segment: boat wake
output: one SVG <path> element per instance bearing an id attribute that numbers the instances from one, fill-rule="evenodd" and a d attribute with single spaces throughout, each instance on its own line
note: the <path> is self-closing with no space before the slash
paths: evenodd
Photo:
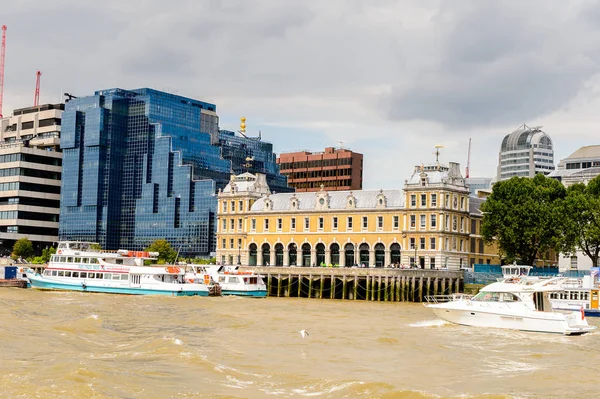
<path id="1" fill-rule="evenodd" d="M 443 320 L 439 319 L 435 319 L 433 320 L 425 320 L 414 323 L 409 324 L 408 326 L 411 327 L 438 327 L 449 324 L 451 324 Z"/>

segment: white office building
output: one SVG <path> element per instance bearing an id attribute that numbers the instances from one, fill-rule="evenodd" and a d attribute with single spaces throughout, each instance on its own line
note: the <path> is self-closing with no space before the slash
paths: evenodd
<path id="1" fill-rule="evenodd" d="M 524 124 L 503 139 L 499 155 L 499 161 L 497 173 L 497 181 L 510 179 L 515 176 L 522 177 L 533 177 L 539 173 L 546 175 L 550 174 L 555 169 L 554 162 L 554 154 L 552 141 L 548 135 L 541 130 L 541 127 L 530 127 Z"/>

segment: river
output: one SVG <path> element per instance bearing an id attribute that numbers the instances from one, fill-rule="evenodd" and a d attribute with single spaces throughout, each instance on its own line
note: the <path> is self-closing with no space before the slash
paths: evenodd
<path id="1" fill-rule="evenodd" d="M 233 297 L 216 298 L 137 296 L 37 291 L 28 289 L 1 288 L 0 296 L 0 397 L 15 398 L 340 398 L 424 399 L 433 398 L 597 398 L 600 387 L 600 331 L 577 337 L 457 326 L 437 320 L 433 313 L 420 304 L 285 298 L 250 299 Z M 306 329 L 309 335 L 303 339 L 298 332 Z M 591 324 L 600 325 L 600 319 L 589 318 Z"/>

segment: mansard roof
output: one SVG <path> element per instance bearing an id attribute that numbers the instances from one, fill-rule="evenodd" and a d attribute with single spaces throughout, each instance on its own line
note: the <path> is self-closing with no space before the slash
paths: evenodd
<path id="1" fill-rule="evenodd" d="M 360 190 L 358 191 L 328 191 L 272 194 L 258 199 L 251 207 L 251 212 L 259 212 L 265 210 L 265 202 L 268 198 L 272 203 L 272 208 L 268 211 L 284 211 L 293 210 L 291 199 L 295 197 L 298 205 L 297 210 L 300 211 L 315 210 L 317 206 L 317 198 L 321 195 L 328 195 L 329 199 L 329 205 L 328 210 L 344 210 L 348 208 L 348 197 L 354 197 L 355 200 L 354 209 L 363 209 L 368 210 L 383 209 L 377 207 L 379 194 L 383 194 L 386 199 L 386 205 L 384 209 L 397 209 L 404 208 L 404 195 L 402 190 Z"/>

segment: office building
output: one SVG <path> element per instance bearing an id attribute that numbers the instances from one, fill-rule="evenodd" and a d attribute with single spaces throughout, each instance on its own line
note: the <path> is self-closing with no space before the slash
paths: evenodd
<path id="1" fill-rule="evenodd" d="M 471 196 L 477 196 L 479 191 L 483 190 L 486 191 L 490 191 L 492 186 L 492 178 L 480 177 L 471 177 L 469 178 L 465 178 L 466 183 L 469 188 Z"/>
<path id="2" fill-rule="evenodd" d="M 238 175 L 247 172 L 255 174 L 265 174 L 268 185 L 273 192 L 293 192 L 294 188 L 288 186 L 286 177 L 280 173 L 276 155 L 273 151 L 273 145 L 262 140 L 261 136 L 253 137 L 248 137 L 247 135 L 225 130 L 219 131 L 219 142 L 218 144 L 221 148 L 221 153 L 223 158 L 230 161 L 233 174 Z"/>
<path id="3" fill-rule="evenodd" d="M 477 199 L 472 207 L 469 191 L 456 163 L 445 166 L 437 164 L 417 166 L 403 189 L 330 191 L 322 187 L 317 192 L 271 193 L 263 175 L 247 173 L 232 177 L 230 183 L 219 194 L 217 249 L 217 261 L 227 264 L 290 266 L 336 265 L 347 266 L 362 264 L 373 266 L 405 265 L 427 269 L 441 268 L 456 269 L 475 263 L 500 264 L 500 259 L 493 247 L 485 245 L 479 233 L 482 215 L 478 209 L 481 202 Z"/>
<path id="4" fill-rule="evenodd" d="M 323 186 L 327 191 L 362 190 L 363 166 L 363 155 L 341 148 L 327 147 L 324 152 L 316 153 L 306 152 L 282 153 L 277 160 L 281 174 L 287 176 L 289 186 L 294 187 L 297 192 L 318 192 Z"/>
<path id="5" fill-rule="evenodd" d="M 499 155 L 499 162 L 497 172 L 497 181 L 506 180 L 515 176 L 522 177 L 533 177 L 539 173 L 547 175 L 555 169 L 554 164 L 554 154 L 552 141 L 548 135 L 541 130 L 541 127 L 530 127 L 524 124 L 503 139 Z"/>
<path id="6" fill-rule="evenodd" d="M 215 249 L 215 221 L 217 206 L 216 192 L 227 185 L 232 171 L 240 171 L 247 168 L 267 173 L 275 187 L 287 188 L 284 177 L 279 174 L 271 144 L 219 130 L 216 105 L 150 89 L 144 88 L 133 90 L 113 89 L 98 91 L 92 96 L 73 99 L 67 103 L 63 120 L 63 137 L 62 144 L 66 178 L 63 182 L 63 195 L 61 209 L 60 238 L 99 242 L 106 249 L 143 249 L 157 239 L 166 239 L 183 256 L 213 256 Z"/>
<path id="7" fill-rule="evenodd" d="M 582 147 L 566 158 L 561 160 L 558 164 L 556 169 L 548 177 L 556 179 L 560 181 L 567 187 L 576 183 L 582 183 L 586 184 L 592 179 L 600 174 L 600 145 L 591 145 Z"/>
<path id="8" fill-rule="evenodd" d="M 9 255 L 16 240 L 26 238 L 31 241 L 37 254 L 41 253 L 42 249 L 54 245 L 58 238 L 62 156 L 59 148 L 60 144 L 61 120 L 65 104 L 45 104 L 14 110 L 12 116 L 0 119 L 0 255 Z"/>
<path id="9" fill-rule="evenodd" d="M 218 143 L 218 121 L 216 105 L 150 89 L 145 88 L 134 90 L 113 89 L 98 91 L 92 96 L 75 98 L 66 103 L 63 119 L 61 147 L 63 151 L 64 177 L 62 187 L 60 231 L 60 239 L 95 241 L 107 249 L 142 249 L 157 239 L 167 239 L 182 256 L 208 256 L 214 252 L 214 224 L 217 184 L 228 182 L 231 162 L 221 158 Z"/>

